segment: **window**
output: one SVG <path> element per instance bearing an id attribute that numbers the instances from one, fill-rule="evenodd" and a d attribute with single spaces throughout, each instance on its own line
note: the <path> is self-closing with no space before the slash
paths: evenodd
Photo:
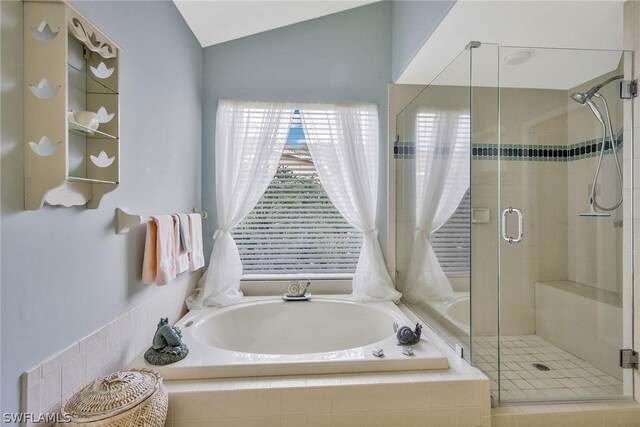
<path id="1" fill-rule="evenodd" d="M 447 221 L 443 226 L 430 236 L 431 243 L 438 260 L 446 275 L 451 277 L 458 276 L 469 276 L 470 272 L 470 192 L 467 191 L 453 215 Z"/>
<path id="2" fill-rule="evenodd" d="M 470 276 L 470 242 L 471 238 L 470 219 L 471 210 L 470 205 L 470 193 L 468 189 L 455 212 L 440 229 L 430 235 L 430 240 L 439 262 L 446 275 L 450 277 Z M 437 114 L 431 112 L 417 113 L 416 139 L 427 144 L 432 143 L 436 137 L 436 130 Z M 457 137 L 456 143 L 470 143 L 470 132 L 471 126 L 470 115 L 461 113 L 458 120 Z M 426 169 L 426 158 L 418 159 L 416 166 L 420 172 Z M 418 183 L 423 180 L 419 176 Z"/>
<path id="3" fill-rule="evenodd" d="M 347 223 L 331 202 L 320 182 L 306 143 L 299 113 L 296 109 L 283 153 L 275 175 L 265 193 L 254 209 L 232 232 L 238 247 L 243 266 L 243 278 L 257 278 L 285 275 L 299 275 L 303 277 L 330 278 L 350 277 L 355 271 L 362 244 L 362 235 Z"/>

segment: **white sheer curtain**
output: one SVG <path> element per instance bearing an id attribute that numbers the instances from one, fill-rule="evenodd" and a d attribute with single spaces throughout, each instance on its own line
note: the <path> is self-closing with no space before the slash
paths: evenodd
<path id="1" fill-rule="evenodd" d="M 470 122 L 468 113 L 452 111 L 428 112 L 417 112 L 416 124 L 416 226 L 412 251 L 403 289 L 405 296 L 411 302 L 451 298 L 454 293 L 432 247 L 429 236 L 443 226 L 456 210 L 469 186 L 470 178 Z"/>
<path id="2" fill-rule="evenodd" d="M 363 245 L 353 280 L 353 296 L 360 300 L 388 300 L 399 301 L 401 294 L 395 290 L 386 268 L 377 236 L 378 232 L 375 223 L 377 204 L 379 161 L 379 134 L 377 105 L 371 104 L 334 105 L 308 104 L 300 107 L 301 118 L 306 134 L 309 149 L 321 182 L 331 201 L 347 221 L 355 228 L 363 233 Z"/>
<path id="3" fill-rule="evenodd" d="M 293 114 L 293 106 L 283 103 L 244 102 L 238 101 L 220 100 L 217 112 L 215 141 L 216 207 L 218 222 L 218 228 L 213 236 L 214 244 L 207 272 L 200 281 L 196 292 L 187 298 L 187 304 L 190 309 L 206 306 L 227 305 L 240 299 L 243 295 L 239 288 L 242 271 L 242 265 L 237 246 L 230 231 L 241 222 L 253 209 L 267 188 L 275 173 L 286 141 Z"/>

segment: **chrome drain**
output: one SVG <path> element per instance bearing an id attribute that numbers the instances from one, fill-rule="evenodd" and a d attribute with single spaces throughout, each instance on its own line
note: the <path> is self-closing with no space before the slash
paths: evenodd
<path id="1" fill-rule="evenodd" d="M 532 366 L 537 369 L 541 371 L 549 371 L 550 369 L 549 367 L 544 364 L 540 363 L 533 363 Z"/>

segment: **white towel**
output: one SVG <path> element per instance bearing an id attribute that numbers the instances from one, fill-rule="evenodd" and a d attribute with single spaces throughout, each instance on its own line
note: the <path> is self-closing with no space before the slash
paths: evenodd
<path id="1" fill-rule="evenodd" d="M 176 277 L 176 269 L 174 251 L 175 253 L 174 234 L 174 221 L 171 215 L 159 215 L 151 217 L 155 222 L 157 227 L 156 244 L 156 257 L 157 261 L 156 284 L 161 285 L 165 285 L 172 279 Z"/>
<path id="2" fill-rule="evenodd" d="M 194 271 L 204 266 L 203 242 L 202 239 L 202 218 L 200 214 L 188 214 L 190 229 L 191 251 L 189 255 L 190 270 Z"/>
<path id="3" fill-rule="evenodd" d="M 157 271 L 157 255 L 156 251 L 157 227 L 155 220 L 149 220 L 147 224 L 144 254 L 142 272 L 142 279 L 143 283 L 150 284 L 155 282 Z"/>
<path id="4" fill-rule="evenodd" d="M 188 270 L 190 265 L 188 252 L 182 248 L 180 236 L 180 219 L 177 214 L 172 216 L 174 224 L 174 248 L 175 270 L 176 274 L 179 274 L 183 272 Z"/>
<path id="5" fill-rule="evenodd" d="M 189 229 L 189 220 L 187 215 L 183 213 L 178 213 L 177 215 L 179 219 L 180 225 L 180 241 L 182 250 L 186 250 L 187 252 L 191 252 L 190 234 Z"/>

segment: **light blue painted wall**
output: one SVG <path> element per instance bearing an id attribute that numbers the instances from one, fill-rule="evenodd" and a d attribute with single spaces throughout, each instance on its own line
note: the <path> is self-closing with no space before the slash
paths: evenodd
<path id="1" fill-rule="evenodd" d="M 336 102 L 357 101 L 377 103 L 379 109 L 380 133 L 380 190 L 378 198 L 378 225 L 382 247 L 386 248 L 386 226 L 387 132 L 387 86 L 391 78 L 391 2 L 381 2 L 281 28 L 206 48 L 204 56 L 203 183 L 203 205 L 213 218 L 205 226 L 204 234 L 207 258 L 212 246 L 212 235 L 216 227 L 215 210 L 215 193 L 214 144 L 216 110 L 219 98 L 255 100 L 314 102 Z"/>
<path id="2" fill-rule="evenodd" d="M 120 83 L 121 101 L 121 184 L 116 191 L 105 196 L 99 210 L 45 207 L 38 211 L 23 211 L 22 88 L 22 2 L 2 1 L 2 84 L 1 243 L 2 412 L 17 412 L 19 403 L 19 374 L 28 369 L 136 306 L 162 292 L 162 288 L 142 284 L 139 279 L 144 237 L 143 226 L 126 235 L 115 235 L 114 230 L 114 209 L 121 206 L 140 213 L 168 213 L 176 211 L 189 211 L 200 204 L 202 129 L 202 63 L 203 51 L 172 2 L 122 2 L 86 1 L 73 2 L 78 8 L 122 46 Z"/>
<path id="3" fill-rule="evenodd" d="M 392 47 L 392 77 L 394 82 L 396 81 L 432 33 L 454 4 L 456 0 L 433 0 L 399 1 L 393 0 Z"/>

